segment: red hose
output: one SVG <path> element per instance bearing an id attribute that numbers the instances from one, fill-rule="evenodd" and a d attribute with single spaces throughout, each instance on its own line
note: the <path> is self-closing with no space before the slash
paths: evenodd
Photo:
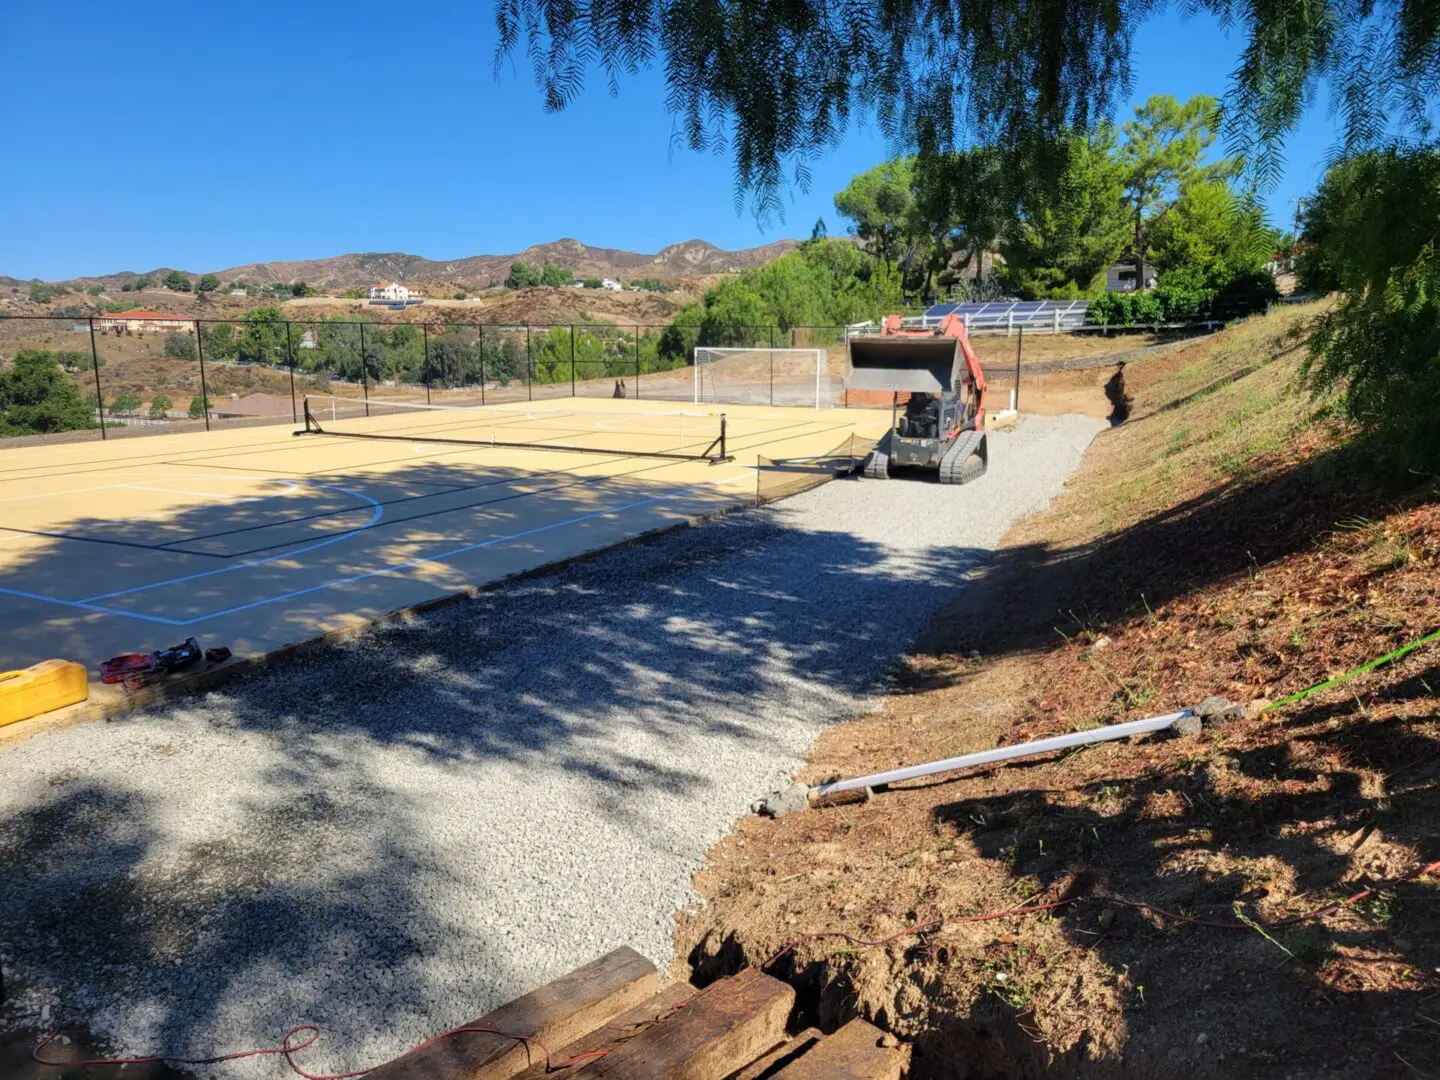
<path id="1" fill-rule="evenodd" d="M 120 1066 L 136 1064 L 159 1064 L 204 1065 L 262 1056 L 283 1056 L 292 1071 L 305 1080 L 351 1080 L 372 1071 L 375 1067 L 339 1073 L 317 1074 L 309 1072 L 295 1062 L 292 1054 L 316 1044 L 322 1029 L 312 1024 L 297 1025 L 286 1032 L 279 1046 L 245 1050 L 209 1057 L 189 1058 L 165 1054 L 146 1056 L 57 1061 L 42 1057 L 40 1052 L 55 1039 L 61 1025 L 57 1024 L 33 1049 L 32 1056 L 38 1063 L 55 1067 L 72 1068 L 87 1066 Z M 520 1034 L 471 1025 L 462 1025 L 427 1039 L 413 1047 L 407 1053 L 412 1053 L 460 1033 L 469 1032 L 494 1034 L 526 1044 L 538 1046 L 545 1055 L 547 1070 L 565 1067 L 581 1060 L 589 1060 L 595 1053 L 581 1055 L 556 1063 L 545 1043 L 534 1034 Z M 302 1032 L 309 1033 L 303 1041 L 293 1042 L 293 1037 Z"/>
<path id="2" fill-rule="evenodd" d="M 989 913 L 933 919 L 918 923 L 879 939 L 864 939 L 842 930 L 812 932 L 800 935 L 760 965 L 762 971 L 806 941 L 837 936 L 858 947 L 882 947 L 900 939 L 941 929 L 945 924 L 974 923 L 1043 912 L 1082 902 L 1103 903 L 1143 910 L 1179 924 L 1226 930 L 1279 929 L 1322 918 L 1359 902 L 1384 887 L 1440 872 L 1440 859 L 1389 881 L 1370 886 L 1347 897 L 1304 914 L 1265 923 L 1255 922 L 1208 920 L 1182 915 L 1147 903 L 1101 894 L 1074 897 L 1037 904 L 1027 904 Z M 212 1064 L 260 1056 L 283 1056 L 294 1073 L 306 1080 L 351 1080 L 371 1072 L 373 1068 L 330 1074 L 309 1073 L 295 1062 L 292 1055 L 317 1043 L 322 1029 L 312 1024 L 299 1024 L 285 1033 L 279 1046 L 239 1051 L 211 1057 L 187 1058 L 170 1055 L 58 1061 L 41 1058 L 41 1051 L 54 1040 L 62 1025 L 56 1024 L 31 1052 L 34 1060 L 43 1065 L 67 1068 L 94 1066 L 167 1063 L 185 1065 Z M 461 1025 L 427 1039 L 406 1051 L 410 1054 L 461 1033 L 488 1033 L 519 1042 L 530 1048 L 532 1044 L 544 1052 L 547 1073 L 603 1057 L 609 1051 L 596 1049 L 556 1062 L 546 1044 L 535 1034 L 521 1034 L 473 1025 Z M 676 1006 L 655 1019 L 662 1020 L 684 1005 Z M 299 1033 L 309 1033 L 303 1041 L 291 1042 Z"/>

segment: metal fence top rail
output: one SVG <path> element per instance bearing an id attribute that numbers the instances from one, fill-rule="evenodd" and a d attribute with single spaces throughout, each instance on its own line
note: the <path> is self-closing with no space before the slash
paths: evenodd
<path id="1" fill-rule="evenodd" d="M 1064 315 L 1077 310 L 1082 311 L 1088 310 L 1089 300 L 1059 301 L 1050 300 L 1028 301 L 1016 299 L 1005 299 L 995 301 L 959 302 L 938 304 L 927 307 L 923 317 L 942 317 L 951 314 L 969 315 L 973 317 L 988 317 L 1042 313 L 1049 314 L 1058 308 Z"/>

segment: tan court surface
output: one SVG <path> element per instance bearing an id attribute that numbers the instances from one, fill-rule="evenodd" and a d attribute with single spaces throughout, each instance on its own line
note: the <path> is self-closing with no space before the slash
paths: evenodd
<path id="1" fill-rule="evenodd" d="M 106 656 L 167 646 L 195 635 L 203 646 L 228 645 L 239 655 L 262 653 L 473 586 L 603 548 L 683 520 L 755 499 L 758 456 L 796 462 L 831 453 L 855 434 L 856 446 L 885 430 L 888 412 L 568 399 L 494 407 L 481 415 L 399 414 L 336 420 L 335 428 L 400 436 L 388 441 L 294 433 L 285 426 L 0 449 L 0 671 L 59 656 L 84 662 L 92 672 Z M 722 410 L 728 418 L 729 464 L 623 456 L 620 449 L 700 453 L 717 431 Z M 426 436 L 567 444 L 596 452 L 466 445 L 426 441 Z"/>

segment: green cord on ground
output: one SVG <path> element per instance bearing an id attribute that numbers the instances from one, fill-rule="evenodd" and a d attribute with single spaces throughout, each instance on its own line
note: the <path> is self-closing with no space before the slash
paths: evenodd
<path id="1" fill-rule="evenodd" d="M 1263 713 L 1300 700 L 1316 692 L 1333 687 L 1398 659 L 1430 642 L 1440 639 L 1440 628 L 1416 640 L 1350 671 L 1285 697 L 1272 703 L 1260 711 Z"/>

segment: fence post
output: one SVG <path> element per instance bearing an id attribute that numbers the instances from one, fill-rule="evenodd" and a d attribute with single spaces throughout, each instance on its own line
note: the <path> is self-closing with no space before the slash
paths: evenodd
<path id="1" fill-rule="evenodd" d="M 110 437 L 105 434 L 105 400 L 99 391 L 99 350 L 95 346 L 95 318 L 88 318 L 87 322 L 91 328 L 91 369 L 95 374 L 95 412 L 99 417 L 99 439 L 103 442 Z"/>
<path id="2" fill-rule="evenodd" d="M 426 391 L 426 402 L 428 406 L 431 402 L 431 394 L 429 360 L 428 339 L 428 323 L 422 323 L 422 341 L 423 345 L 422 378 Z"/>
<path id="3" fill-rule="evenodd" d="M 640 336 L 640 328 L 637 324 L 634 329 L 635 333 L 635 365 L 636 369 L 635 376 L 635 399 L 639 401 L 640 395 L 641 369 Z"/>
<path id="4" fill-rule="evenodd" d="M 484 339 L 484 325 L 479 328 L 478 340 L 480 363 L 480 379 L 481 401 L 482 407 L 486 405 L 485 386 L 486 381 L 485 366 Z"/>
<path id="5" fill-rule="evenodd" d="M 94 320 L 92 316 L 87 319 L 89 327 L 90 342 L 92 350 L 92 367 L 96 390 L 96 406 L 102 434 L 102 442 L 108 438 L 105 425 L 103 399 L 99 374 L 98 353 L 95 335 Z"/>
<path id="6" fill-rule="evenodd" d="M 1023 325 L 1017 338 L 1015 377 L 1015 383 L 1011 398 L 1011 408 L 1018 412 L 1018 396 L 1021 374 L 1021 362 L 1023 343 Z"/>
<path id="7" fill-rule="evenodd" d="M 775 404 L 774 397 L 774 362 L 775 336 L 775 327 L 771 326 L 769 330 L 770 361 L 769 366 L 769 403 L 772 408 Z"/>
<path id="8" fill-rule="evenodd" d="M 533 401 L 533 361 L 531 351 L 530 326 L 525 325 L 526 345 L 526 370 L 527 392 L 527 400 Z"/>
<path id="9" fill-rule="evenodd" d="M 1058 308 L 1053 312 L 1053 332 L 1058 335 L 1060 331 L 1060 312 Z"/>
<path id="10" fill-rule="evenodd" d="M 569 326 L 570 346 L 570 380 L 571 384 L 572 398 L 577 397 L 576 374 L 575 328 L 573 323 Z"/>
<path id="11" fill-rule="evenodd" d="M 292 402 L 292 422 L 298 423 L 298 415 L 295 394 L 295 362 L 294 358 L 291 328 L 291 322 L 286 320 L 287 355 L 289 374 L 290 390 Z"/>
<path id="12" fill-rule="evenodd" d="M 1013 336 L 1014 332 L 1014 315 L 1013 311 L 1007 311 L 1007 337 Z"/>
<path id="13" fill-rule="evenodd" d="M 200 321 L 196 319 L 195 324 L 196 342 L 200 373 L 201 385 L 201 396 L 205 426 L 207 433 L 210 429 L 210 404 L 208 398 L 208 390 L 203 357 L 203 340 Z"/>
<path id="14" fill-rule="evenodd" d="M 366 362 L 365 347 L 364 322 L 359 323 L 360 359 L 362 374 L 362 384 L 365 403 L 365 414 L 368 419 L 370 412 L 368 393 L 368 370 Z"/>

